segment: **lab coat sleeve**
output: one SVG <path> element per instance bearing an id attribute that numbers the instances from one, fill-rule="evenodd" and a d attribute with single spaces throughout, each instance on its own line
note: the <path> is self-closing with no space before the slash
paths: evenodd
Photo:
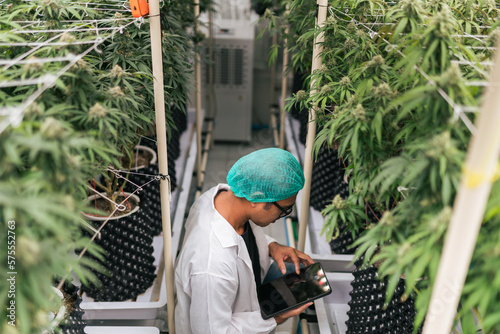
<path id="1" fill-rule="evenodd" d="M 265 235 L 267 242 L 268 247 L 269 245 L 269 244 L 273 242 L 278 242 L 273 238 L 271 237 L 266 234 Z"/>
<path id="2" fill-rule="evenodd" d="M 267 334 L 274 330 L 276 326 L 276 322 L 273 318 L 266 320 L 263 319 L 259 311 L 233 313 L 232 306 L 235 300 L 238 289 L 238 282 L 207 274 L 198 274 L 191 276 L 191 307 L 190 311 L 191 325 L 192 332 L 195 334 L 218 334 L 222 333 L 231 334 Z"/>

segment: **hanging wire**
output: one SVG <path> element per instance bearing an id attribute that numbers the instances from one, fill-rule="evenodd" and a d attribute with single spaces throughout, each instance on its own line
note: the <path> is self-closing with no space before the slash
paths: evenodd
<path id="1" fill-rule="evenodd" d="M 20 42 L 4 43 L 0 43 L 0 46 L 10 47 L 15 46 L 63 46 L 76 45 L 95 44 L 95 40 L 89 40 L 91 41 L 86 41 L 64 42 L 55 42 L 51 43 L 43 42 L 24 42 L 26 43 Z"/>
<path id="2" fill-rule="evenodd" d="M 460 118 L 464 123 L 473 135 L 476 133 L 476 128 L 470 120 L 465 114 L 460 106 L 454 102 L 451 98 L 442 88 L 438 87 L 433 79 L 418 66 L 416 64 L 414 67 L 428 82 L 430 84 L 436 87 L 438 92 L 443 98 L 453 109 L 455 116 Z M 398 47 L 392 44 L 381 35 L 363 23 L 357 20 L 352 16 L 337 9 L 332 7 L 329 7 L 330 12 L 333 16 L 332 9 L 344 15 L 349 17 L 353 21 L 367 29 L 371 31 L 372 34 L 378 36 L 391 47 L 395 49 L 402 57 L 406 58 L 406 55 L 396 48 Z"/>
<path id="3" fill-rule="evenodd" d="M 103 22 L 111 22 L 123 20 L 136 20 L 136 18 L 130 17 L 125 17 L 121 18 L 115 18 L 97 19 L 77 20 L 62 20 L 59 22 L 64 23 L 82 23 Z M 11 22 L 19 24 L 27 23 L 28 24 L 35 24 L 39 23 L 40 24 L 44 22 L 39 20 L 37 21 L 11 21 Z"/>
<path id="4" fill-rule="evenodd" d="M 13 31 L 17 34 L 27 34 L 44 33 L 48 33 L 67 32 L 67 29 L 48 29 L 46 30 L 21 30 Z M 116 29 L 116 27 L 101 27 L 103 28 L 87 27 L 89 28 L 84 28 L 76 30 L 76 32 L 95 31 L 103 31 Z"/>
<path id="5" fill-rule="evenodd" d="M 67 54 L 69 55 L 63 57 L 45 58 L 35 58 L 35 57 L 24 60 L 19 61 L 16 63 L 20 65 L 29 64 L 36 64 L 45 63 L 56 62 L 71 61 L 76 56 L 72 53 Z M 0 59 L 0 65 L 6 65 L 10 64 L 13 60 L 6 60 Z"/>
<path id="6" fill-rule="evenodd" d="M 47 84 L 53 81 L 55 76 L 55 75 L 49 73 L 34 79 L 15 80 L 9 81 L 1 81 L 0 84 L 0 88 L 15 87 L 31 85 Z M 0 109 L 0 113 L 6 111 L 1 109 Z"/>
<path id="7" fill-rule="evenodd" d="M 18 61 L 22 60 L 36 51 L 46 44 L 43 44 L 28 51 L 14 59 L 12 63 L 5 66 L 3 68 L 4 71 L 11 67 L 13 65 L 17 63 L 17 61 Z M 69 29 L 63 33 L 59 34 L 48 39 L 45 43 L 49 43 L 56 39 L 60 38 L 64 33 L 72 32 L 76 30 L 78 27 L 74 27 L 70 29 Z"/>
<path id="8" fill-rule="evenodd" d="M 43 84 L 30 96 L 22 103 L 16 106 L 11 106 L 0 108 L 0 114 L 4 114 L 8 115 L 0 121 L 0 135 L 9 125 L 18 125 L 22 120 L 22 118 L 27 107 L 32 103 L 44 92 L 55 85 L 57 79 L 70 69 L 76 62 L 92 51 L 100 52 L 97 47 L 106 40 L 114 35 L 117 30 L 121 30 L 141 19 L 137 18 L 136 20 L 132 21 L 121 27 L 117 27 L 111 34 L 103 38 L 99 37 L 94 40 L 94 44 L 82 53 L 76 56 L 64 67 Z M 6 65 L 7 68 L 13 65 Z"/>

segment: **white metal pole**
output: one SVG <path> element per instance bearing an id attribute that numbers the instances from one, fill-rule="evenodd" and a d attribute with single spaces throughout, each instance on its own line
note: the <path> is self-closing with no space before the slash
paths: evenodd
<path id="1" fill-rule="evenodd" d="M 272 131 L 275 145 L 280 147 L 278 131 L 277 130 L 277 117 L 276 113 L 279 108 L 276 108 L 275 98 L 276 82 L 275 84 L 276 74 L 276 69 L 277 65 L 276 61 L 271 64 L 270 92 L 270 124 Z M 272 45 L 277 45 L 277 34 L 275 33 L 272 37 Z"/>
<path id="2" fill-rule="evenodd" d="M 208 47 L 209 55 L 209 62 L 208 66 L 209 76 L 209 93 L 208 91 L 210 107 L 209 108 L 209 113 L 210 121 L 208 132 L 212 134 L 215 120 L 214 119 L 215 115 L 214 92 L 214 54 L 213 50 L 214 42 L 214 33 L 213 26 L 214 16 L 212 4 L 210 4 L 209 11 L 209 43 Z M 211 135 L 209 148 L 213 146 L 213 142 L 214 140 Z"/>
<path id="3" fill-rule="evenodd" d="M 305 184 L 303 190 L 301 209 L 299 220 L 299 237 L 297 250 L 304 251 L 305 245 L 305 239 L 309 215 L 309 210 L 312 170 L 312 147 L 316 133 L 316 125 L 315 121 L 316 115 L 316 106 L 313 106 L 309 111 L 307 134 L 305 147 L 304 168 Z M 321 44 L 324 39 L 323 33 L 321 33 L 315 39 L 313 47 L 313 53 L 311 74 L 322 66 L 322 59 L 320 55 L 323 49 Z M 316 19 L 317 25 L 321 27 L 326 19 L 327 14 L 328 0 L 317 0 L 318 12 L 317 10 L 318 16 Z M 316 93 L 316 83 L 314 79 L 311 83 L 310 95 Z"/>
<path id="4" fill-rule="evenodd" d="M 495 57 L 495 65 L 490 77 L 490 83 L 477 122 L 477 133 L 471 138 L 460 186 L 455 201 L 451 220 L 445 240 L 438 271 L 423 329 L 423 334 L 450 333 L 458 306 L 459 301 L 483 218 L 486 205 L 497 166 L 499 161 L 500 145 L 500 54 L 497 50 Z"/>
<path id="5" fill-rule="evenodd" d="M 208 153 L 212 144 L 213 138 L 214 112 L 213 85 L 213 17 L 213 13 L 210 7 L 209 12 L 209 37 L 208 41 L 209 63 L 208 65 L 209 83 L 208 82 L 209 89 L 208 93 L 209 97 L 209 119 L 207 125 L 207 134 L 205 139 L 205 143 L 202 155 L 200 167 L 201 172 L 199 175 L 200 179 L 199 183 L 199 187 L 195 194 L 195 200 L 201 196 L 202 192 L 201 188 L 205 179 L 206 175 L 206 169 L 208 161 Z"/>
<path id="6" fill-rule="evenodd" d="M 284 48 L 283 51 L 282 81 L 281 88 L 281 104 L 282 108 L 280 111 L 280 133 L 279 146 L 281 149 L 285 149 L 285 101 L 287 92 L 288 80 L 287 71 L 288 67 L 289 55 L 287 43 L 287 36 L 289 32 L 289 26 L 287 23 L 285 30 L 283 41 Z M 287 2 L 286 6 L 285 17 L 289 15 L 289 5 Z"/>
<path id="7" fill-rule="evenodd" d="M 196 122 L 197 144 L 197 154 L 196 158 L 197 172 L 197 191 L 201 190 L 203 180 L 202 177 L 202 135 L 202 127 L 203 123 L 201 111 L 202 96 L 201 91 L 201 58 L 200 54 L 197 50 L 195 53 L 195 65 L 196 87 Z M 195 29 L 195 32 L 198 32 L 199 28 L 199 19 L 200 11 L 199 0 L 194 0 Z M 196 44 L 195 47 L 196 50 Z"/>
<path id="8" fill-rule="evenodd" d="M 154 80 L 155 109 L 158 155 L 159 173 L 163 175 L 168 175 L 168 163 L 167 148 L 166 129 L 165 106 L 162 55 L 162 50 L 161 29 L 159 0 L 149 0 L 150 14 L 150 30 L 151 40 L 152 68 Z M 170 202 L 170 181 L 163 178 L 160 182 L 160 189 L 162 220 L 165 268 L 165 277 L 167 288 L 167 300 L 168 322 L 169 334 L 175 334 L 174 311 L 175 306 L 174 291 L 174 280 L 171 231 Z"/>

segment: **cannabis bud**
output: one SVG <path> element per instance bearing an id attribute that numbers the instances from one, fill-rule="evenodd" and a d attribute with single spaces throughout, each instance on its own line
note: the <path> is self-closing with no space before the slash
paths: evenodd
<path id="1" fill-rule="evenodd" d="M 333 16 L 329 16 L 324 22 L 324 25 L 327 27 L 335 27 L 337 23 L 337 21 Z"/>
<path id="2" fill-rule="evenodd" d="M 94 106 L 89 109 L 88 114 L 92 117 L 104 118 L 106 115 L 106 110 L 100 103 L 96 103 Z"/>
<path id="3" fill-rule="evenodd" d="M 76 38 L 72 35 L 66 32 L 62 34 L 59 40 L 59 42 L 64 43 L 68 43 L 68 44 L 72 43 L 76 41 Z"/>
<path id="4" fill-rule="evenodd" d="M 376 55 L 367 63 L 367 67 L 372 67 L 372 68 L 376 67 L 380 67 L 384 65 L 385 63 L 385 62 L 384 58 L 380 55 Z"/>
<path id="5" fill-rule="evenodd" d="M 448 206 L 446 206 L 440 211 L 438 215 L 434 217 L 435 218 L 431 220 L 429 225 L 432 230 L 434 231 L 438 230 L 440 226 L 447 225 L 448 225 L 451 220 L 452 214 L 452 208 Z"/>
<path id="6" fill-rule="evenodd" d="M 361 30 L 357 30 L 355 34 L 356 36 L 360 38 L 364 38 L 366 35 L 366 33 L 365 32 Z"/>
<path id="7" fill-rule="evenodd" d="M 115 65 L 111 71 L 111 73 L 110 71 L 112 77 L 122 77 L 126 73 L 122 68 L 121 66 L 117 65 Z"/>
<path id="8" fill-rule="evenodd" d="M 263 16 L 266 19 L 271 20 L 273 17 L 273 12 L 268 8 L 266 8 L 266 9 Z"/>
<path id="9" fill-rule="evenodd" d="M 80 59 L 75 63 L 75 67 L 79 69 L 87 69 L 88 67 L 87 63 L 84 59 Z"/>
<path id="10" fill-rule="evenodd" d="M 345 202 L 340 195 L 337 194 L 332 201 L 332 206 L 336 209 L 341 210 L 346 208 L 346 204 Z"/>
<path id="11" fill-rule="evenodd" d="M 347 49 L 351 49 L 357 46 L 356 40 L 355 42 L 353 39 L 349 38 L 345 41 L 345 46 Z"/>
<path id="12" fill-rule="evenodd" d="M 341 111 L 340 112 L 340 107 L 337 105 L 335 105 L 333 109 L 332 114 L 334 118 L 338 118 L 339 115 Z"/>
<path id="13" fill-rule="evenodd" d="M 40 129 L 40 131 L 46 138 L 53 139 L 61 137 L 65 131 L 65 130 L 61 123 L 56 119 L 52 117 L 47 117 L 49 118 L 46 118 Z"/>
<path id="14" fill-rule="evenodd" d="M 353 32 L 357 30 L 357 28 L 354 22 L 351 21 L 347 26 L 346 29 L 347 27 L 347 31 L 352 33 Z"/>
<path id="15" fill-rule="evenodd" d="M 323 95 L 327 95 L 332 92 L 332 87 L 328 84 L 324 85 L 321 89 L 321 94 Z"/>
<path id="16" fill-rule="evenodd" d="M 435 26 L 435 34 L 439 37 L 444 38 L 452 34 L 453 31 L 455 31 L 454 26 L 454 19 L 451 12 L 450 8 L 446 5 L 443 4 L 442 10 L 435 15 L 431 21 L 431 26 Z"/>
<path id="17" fill-rule="evenodd" d="M 33 115 L 40 116 L 44 113 L 43 112 L 39 104 L 35 102 L 31 103 L 26 109 L 26 114 L 29 115 Z"/>
<path id="18" fill-rule="evenodd" d="M 439 159 L 441 157 L 452 147 L 451 139 L 449 131 L 445 131 L 435 136 L 430 140 L 429 147 L 430 149 L 426 151 L 426 155 L 431 158 Z"/>
<path id="19" fill-rule="evenodd" d="M 379 224 L 384 225 L 391 226 L 395 225 L 396 220 L 395 219 L 392 213 L 388 211 L 385 211 L 383 214 L 381 219 L 380 220 Z"/>
<path id="20" fill-rule="evenodd" d="M 329 71 L 328 67 L 326 66 L 328 65 L 322 64 L 322 66 L 317 70 L 320 74 L 324 75 L 328 73 Z"/>
<path id="21" fill-rule="evenodd" d="M 38 72 L 44 69 L 44 64 L 38 61 L 38 57 L 35 56 L 28 58 L 29 62 L 25 64 L 23 68 L 25 73 Z"/>
<path id="22" fill-rule="evenodd" d="M 366 121 L 365 110 L 361 104 L 358 104 L 353 112 L 353 116 L 358 120 L 362 121 Z"/>
<path id="23" fill-rule="evenodd" d="M 346 86 L 350 84 L 351 82 L 350 78 L 347 76 L 346 76 L 342 78 L 339 83 L 342 86 Z"/>
<path id="24" fill-rule="evenodd" d="M 80 167 L 81 163 L 81 157 L 76 155 L 68 154 L 66 158 L 69 165 L 73 167 Z M 67 205 L 66 207 L 68 207 Z"/>
<path id="25" fill-rule="evenodd" d="M 337 60 L 335 58 L 331 58 L 327 60 L 326 63 L 329 67 L 333 67 L 337 65 Z"/>
<path id="26" fill-rule="evenodd" d="M 458 65 L 456 64 L 451 64 L 449 68 L 439 77 L 437 81 L 441 86 L 456 85 L 462 81 L 462 74 Z"/>
<path id="27" fill-rule="evenodd" d="M 20 263 L 26 268 L 28 268 L 36 264 L 40 259 L 41 248 L 38 241 L 30 237 L 23 235 L 21 235 L 17 240 L 16 255 Z"/>
<path id="28" fill-rule="evenodd" d="M 125 95 L 122 90 L 120 86 L 116 86 L 114 87 L 109 89 L 108 93 L 109 93 L 111 97 L 116 98 L 124 97 Z"/>
<path id="29" fill-rule="evenodd" d="M 62 6 L 59 1 L 60 0 L 43 0 L 43 5 L 45 6 L 49 6 L 52 8 L 50 9 L 56 10 L 62 8 Z"/>
<path id="30" fill-rule="evenodd" d="M 307 93 L 303 90 L 299 90 L 296 94 L 296 98 L 297 102 L 303 101 L 307 99 L 309 97 Z"/>
<path id="31" fill-rule="evenodd" d="M 393 94 L 393 92 L 391 88 L 388 84 L 383 82 L 379 86 L 373 87 L 372 86 L 372 91 L 376 97 L 380 98 L 385 97 L 392 96 Z"/>

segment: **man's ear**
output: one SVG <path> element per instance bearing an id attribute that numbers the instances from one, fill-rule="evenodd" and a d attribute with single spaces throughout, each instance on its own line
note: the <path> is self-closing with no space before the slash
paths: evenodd
<path id="1" fill-rule="evenodd" d="M 249 202 L 251 207 L 254 208 L 256 208 L 258 204 L 259 203 L 256 203 L 248 201 Z"/>

